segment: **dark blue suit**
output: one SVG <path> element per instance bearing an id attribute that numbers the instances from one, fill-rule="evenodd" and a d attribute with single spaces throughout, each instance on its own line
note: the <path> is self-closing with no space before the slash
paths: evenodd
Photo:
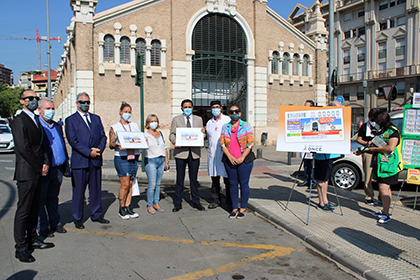
<path id="1" fill-rule="evenodd" d="M 107 139 L 100 117 L 94 114 L 89 113 L 91 125 L 91 130 L 78 112 L 77 112 L 65 119 L 65 127 L 66 137 L 72 149 L 71 162 L 73 191 L 72 210 L 73 221 L 82 221 L 86 187 L 89 183 L 89 197 L 91 209 L 91 219 L 95 220 L 102 216 L 101 199 L 101 177 L 102 155 L 95 158 L 90 158 L 91 148 L 99 148 L 102 154 L 106 146 Z"/>

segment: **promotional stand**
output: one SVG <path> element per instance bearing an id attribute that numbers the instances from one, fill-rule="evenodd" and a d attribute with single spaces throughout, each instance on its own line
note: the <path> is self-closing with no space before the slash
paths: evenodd
<path id="1" fill-rule="evenodd" d="M 404 116 L 402 130 L 402 146 L 403 168 L 407 170 L 407 176 L 402 183 L 396 200 L 392 209 L 391 214 L 392 216 L 393 211 L 400 196 L 403 187 L 406 181 L 417 185 L 416 192 L 415 200 L 413 210 L 415 209 L 417 200 L 419 180 L 420 158 L 420 104 L 415 104 L 415 102 L 413 106 L 408 104 L 404 106 Z"/>

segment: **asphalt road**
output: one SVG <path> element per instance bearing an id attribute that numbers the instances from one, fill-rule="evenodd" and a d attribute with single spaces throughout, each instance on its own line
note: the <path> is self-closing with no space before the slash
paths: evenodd
<path id="1" fill-rule="evenodd" d="M 118 217 L 118 201 L 116 196 L 119 186 L 118 182 L 109 181 L 103 182 L 102 193 L 103 209 L 106 218 L 112 221 L 108 226 L 90 222 L 88 200 L 85 209 L 85 230 L 76 230 L 71 220 L 71 187 L 69 178 L 64 180 L 60 197 L 60 212 L 63 223 L 68 232 L 45 240 L 56 244 L 55 248 L 44 250 L 36 250 L 33 254 L 36 259 L 36 263 L 28 264 L 21 263 L 14 258 L 13 221 L 17 200 L 15 183 L 13 180 L 14 154 L 0 154 L 0 261 L 1 265 L 0 279 L 241 279 L 354 279 L 359 278 L 350 272 L 345 271 L 334 262 L 320 254 L 297 238 L 250 212 L 244 220 L 228 219 L 226 210 L 219 208 L 200 212 L 192 208 L 188 202 L 188 194 L 184 195 L 183 209 L 177 213 L 171 213 L 174 187 L 170 185 L 161 187 L 163 191 L 161 205 L 167 212 L 151 215 L 146 212 L 145 191 L 146 186 L 141 186 L 141 196 L 133 198 L 134 210 L 140 214 L 138 219 L 123 220 Z M 207 206 L 211 200 L 210 189 L 204 185 L 200 191 L 203 206 Z"/>

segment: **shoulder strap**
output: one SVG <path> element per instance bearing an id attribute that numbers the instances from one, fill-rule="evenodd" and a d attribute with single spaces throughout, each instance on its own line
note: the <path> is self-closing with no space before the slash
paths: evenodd
<path id="1" fill-rule="evenodd" d="M 163 141 L 165 144 L 166 146 L 166 142 L 163 135 L 161 131 L 159 131 L 160 134 L 163 140 Z"/>

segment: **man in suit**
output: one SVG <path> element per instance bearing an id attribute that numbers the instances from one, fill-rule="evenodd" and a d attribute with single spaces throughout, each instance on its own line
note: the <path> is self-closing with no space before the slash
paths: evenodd
<path id="1" fill-rule="evenodd" d="M 34 262 L 35 260 L 30 251 L 33 249 L 44 249 L 54 247 L 54 243 L 44 243 L 38 239 L 36 230 L 40 200 L 41 182 L 41 177 L 47 175 L 49 166 L 48 158 L 43 148 L 43 131 L 39 121 L 38 116 L 33 113 L 38 107 L 38 102 L 39 98 L 33 90 L 24 90 L 20 96 L 20 102 L 23 108 L 21 113 L 15 117 L 12 123 L 12 129 L 15 145 L 15 150 L 16 164 L 14 178 L 17 182 L 18 196 L 18 201 L 14 224 L 14 238 L 16 243 L 15 248 L 16 248 L 15 257 L 22 262 Z"/>
<path id="2" fill-rule="evenodd" d="M 48 98 L 42 98 L 39 103 L 40 123 L 44 133 L 43 141 L 43 145 L 48 157 L 50 165 L 48 175 L 42 178 L 40 205 L 38 223 L 38 231 L 41 236 L 48 237 L 54 237 L 54 232 L 61 233 L 67 233 L 66 229 L 60 224 L 60 216 L 58 210 L 60 187 L 61 186 L 64 174 L 69 173 L 68 154 L 64 140 L 62 126 L 53 120 L 55 109 L 53 101 Z"/>
<path id="3" fill-rule="evenodd" d="M 173 117 L 169 139 L 175 145 L 174 154 L 176 162 L 176 169 L 177 173 L 174 204 L 173 212 L 178 212 L 182 207 L 182 196 L 184 187 L 185 171 L 186 165 L 188 165 L 191 192 L 193 207 L 201 211 L 205 210 L 205 209 L 200 202 L 198 190 L 198 181 L 197 179 L 201 153 L 201 147 L 181 147 L 176 145 L 176 128 L 181 127 L 192 127 L 201 128 L 203 133 L 205 132 L 203 125 L 202 117 L 192 115 L 193 103 L 190 99 L 186 99 L 181 102 L 181 109 L 183 114 Z"/>
<path id="4" fill-rule="evenodd" d="M 75 227 L 79 229 L 83 229 L 83 213 L 86 187 L 89 183 L 89 197 L 91 209 L 91 221 L 105 224 L 109 224 L 108 220 L 104 219 L 101 204 L 101 180 L 102 154 L 106 146 L 107 139 L 100 117 L 97 115 L 89 113 L 90 100 L 89 96 L 85 91 L 77 95 L 76 100 L 77 112 L 65 119 L 65 131 L 68 142 L 72 148 L 71 164 L 72 174 L 73 195 L 72 202 L 72 214 Z"/>

